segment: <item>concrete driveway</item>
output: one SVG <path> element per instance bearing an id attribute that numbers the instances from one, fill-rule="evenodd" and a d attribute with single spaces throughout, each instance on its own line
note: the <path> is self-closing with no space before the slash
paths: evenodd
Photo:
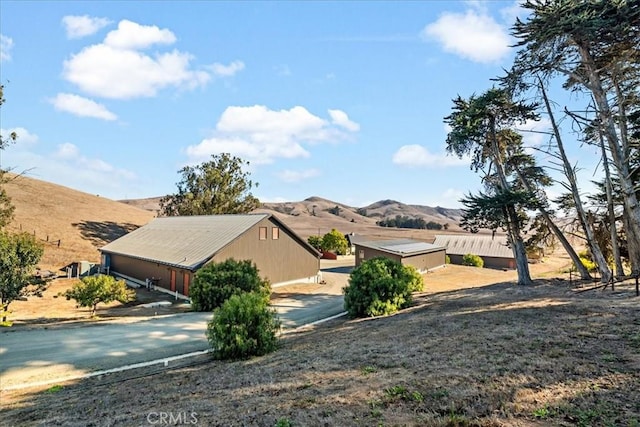
<path id="1" fill-rule="evenodd" d="M 176 315 L 158 317 L 131 323 L 114 323 L 77 327 L 10 331 L 0 334 L 0 388 L 5 389 L 33 383 L 61 380 L 90 372 L 109 369 L 208 349 L 205 333 L 207 323 L 211 317 L 211 313 L 185 313 Z M 345 267 L 334 261 L 323 272 L 324 284 L 286 286 L 274 289 L 272 304 L 278 312 L 284 328 L 290 329 L 341 313 L 343 309 L 342 287 L 346 282 L 346 274 L 342 271 Z"/>

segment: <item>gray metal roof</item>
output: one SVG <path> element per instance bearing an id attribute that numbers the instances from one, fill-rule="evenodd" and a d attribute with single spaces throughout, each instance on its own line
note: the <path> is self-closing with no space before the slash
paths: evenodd
<path id="1" fill-rule="evenodd" d="M 503 236 L 499 236 L 461 235 L 436 235 L 434 244 L 446 247 L 446 253 L 453 255 L 457 255 L 474 254 L 480 256 L 503 258 L 513 258 L 514 256 L 511 248 L 507 246 L 507 239 Z"/>
<path id="2" fill-rule="evenodd" d="M 383 240 L 373 241 L 355 242 L 356 246 L 361 246 L 386 252 L 404 256 L 407 255 L 413 255 L 438 251 L 446 249 L 442 246 L 411 239 L 400 239 L 398 240 Z"/>
<path id="3" fill-rule="evenodd" d="M 166 217 L 156 218 L 149 223 L 104 246 L 100 251 L 119 254 L 141 259 L 180 267 L 188 269 L 196 269 L 227 245 L 260 221 L 272 215 L 266 214 L 247 214 L 243 215 L 223 215 Z"/>

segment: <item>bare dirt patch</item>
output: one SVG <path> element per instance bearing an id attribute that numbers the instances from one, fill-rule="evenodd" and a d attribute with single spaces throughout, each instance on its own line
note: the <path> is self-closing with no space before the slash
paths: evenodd
<path id="1" fill-rule="evenodd" d="M 151 316 L 178 313 L 188 311 L 190 307 L 168 294 L 143 288 L 135 289 L 136 297 L 134 301 L 124 304 L 117 302 L 106 304 L 99 304 L 95 316 L 90 318 L 90 310 L 86 308 L 78 308 L 74 300 L 68 300 L 60 294 L 71 288 L 79 279 L 58 278 L 52 281 L 43 293 L 42 297 L 32 296 L 23 301 L 19 300 L 13 301 L 8 308 L 11 312 L 9 318 L 14 324 L 9 328 L 0 328 L 0 332 L 22 329 L 26 327 L 52 326 L 61 327 L 107 321 L 130 321 Z M 164 306 L 145 308 L 143 304 L 161 301 L 167 301 L 173 303 L 168 306 Z"/>

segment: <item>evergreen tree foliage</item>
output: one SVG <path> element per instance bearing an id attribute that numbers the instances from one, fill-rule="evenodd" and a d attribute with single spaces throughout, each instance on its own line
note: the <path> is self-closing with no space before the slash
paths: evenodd
<path id="1" fill-rule="evenodd" d="M 249 166 L 249 162 L 245 162 L 241 159 L 226 153 L 218 155 L 212 155 L 212 159 L 194 167 L 186 166 L 179 171 L 183 179 L 177 184 L 178 192 L 160 199 L 161 215 L 171 216 L 207 215 L 222 214 L 239 214 L 251 212 L 260 206 L 260 201 L 249 192 L 254 184 L 249 178 L 249 173 L 243 171 L 243 166 Z"/>

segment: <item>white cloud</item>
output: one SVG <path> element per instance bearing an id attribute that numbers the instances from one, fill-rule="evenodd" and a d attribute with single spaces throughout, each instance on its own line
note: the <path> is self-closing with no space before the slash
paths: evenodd
<path id="1" fill-rule="evenodd" d="M 215 63 L 209 67 L 215 75 L 221 77 L 229 77 L 233 76 L 245 68 L 245 64 L 241 61 L 236 60 L 232 62 L 228 65 L 226 65 L 219 63 Z"/>
<path id="2" fill-rule="evenodd" d="M 331 115 L 332 123 L 353 132 L 358 131 L 360 128 L 359 124 L 355 123 L 356 122 L 351 121 L 346 113 L 340 110 L 328 110 L 330 117 Z"/>
<path id="3" fill-rule="evenodd" d="M 157 43 L 170 44 L 175 41 L 175 36 L 168 30 L 161 30 L 154 26 L 144 26 L 128 21 L 121 21 L 117 30 L 111 31 L 107 36 L 104 43 L 88 46 L 63 62 L 63 78 L 77 85 L 80 89 L 89 94 L 106 98 L 123 99 L 155 96 L 159 90 L 168 87 L 174 87 L 192 89 L 205 84 L 211 79 L 207 72 L 192 70 L 189 64 L 193 58 L 191 54 L 175 50 L 163 53 L 156 53 L 152 56 L 143 53 L 138 50 Z"/>
<path id="4" fill-rule="evenodd" d="M 510 39 L 506 29 L 497 23 L 492 17 L 485 13 L 472 10 L 468 10 L 463 14 L 446 12 L 439 17 L 437 21 L 426 26 L 421 33 L 422 37 L 427 40 L 435 40 L 439 42 L 444 50 L 476 62 L 487 63 L 499 61 L 510 51 Z"/>
<path id="5" fill-rule="evenodd" d="M 165 44 L 169 45 L 175 43 L 176 39 L 175 35 L 169 29 L 161 29 L 156 26 L 146 26 L 127 20 L 123 20 L 119 22 L 117 29 L 109 32 L 104 40 L 104 44 L 117 49 L 130 49 L 134 50 L 147 48 L 155 44 Z"/>
<path id="6" fill-rule="evenodd" d="M 66 166 L 76 168 L 80 174 L 87 176 L 90 174 L 93 176 L 92 181 L 98 181 L 100 177 L 107 180 L 112 179 L 117 180 L 136 179 L 136 173 L 127 170 L 118 168 L 101 159 L 88 157 L 82 154 L 77 146 L 71 143 L 64 143 L 57 146 L 55 152 L 51 155 Z"/>
<path id="7" fill-rule="evenodd" d="M 327 142 L 338 142 L 348 138 L 350 134 L 340 127 L 312 114 L 303 107 L 297 106 L 290 109 L 275 111 L 261 105 L 249 106 L 251 107 L 230 106 L 222 114 L 216 126 L 215 135 L 195 145 L 187 146 L 186 153 L 192 163 L 206 160 L 211 154 L 227 152 L 255 163 L 269 163 L 278 158 L 292 158 L 309 157 L 310 153 L 304 148 L 303 144 Z"/>
<path id="8" fill-rule="evenodd" d="M 13 39 L 0 33 L 0 62 L 6 61 L 10 61 L 12 57 L 11 53 L 14 44 Z"/>
<path id="9" fill-rule="evenodd" d="M 68 112 L 75 115 L 83 117 L 91 117 L 111 121 L 116 120 L 117 116 L 106 108 L 105 106 L 94 101 L 77 95 L 65 93 L 58 93 L 56 97 L 50 100 L 50 101 L 57 110 Z"/>
<path id="10" fill-rule="evenodd" d="M 320 175 L 320 171 L 316 169 L 307 169 L 309 170 L 298 171 L 288 170 L 284 170 L 277 173 L 278 178 L 283 181 L 289 183 L 297 182 L 318 176 Z"/>
<path id="11" fill-rule="evenodd" d="M 17 139 L 16 144 L 19 144 L 23 146 L 30 146 L 35 145 L 38 141 L 38 136 L 29 132 L 28 130 L 22 127 L 15 127 L 17 128 L 5 129 L 0 129 L 0 134 L 5 138 L 14 133 L 17 135 Z"/>
<path id="12" fill-rule="evenodd" d="M 130 194 L 145 194 L 149 185 L 143 186 L 139 177 L 132 171 L 117 167 L 102 159 L 96 157 L 83 154 L 78 146 L 68 142 L 56 146 L 53 151 L 47 151 L 48 144 L 39 144 L 38 152 L 31 146 L 38 140 L 37 136 L 22 128 L 16 128 L 19 138 L 18 143 L 9 146 L 2 154 L 2 163 L 18 170 L 28 169 L 28 174 L 37 178 L 63 185 L 79 190 L 117 199 L 122 198 L 123 188 Z"/>
<path id="13" fill-rule="evenodd" d="M 393 163 L 403 166 L 418 167 L 443 167 L 469 165 L 469 159 L 461 159 L 454 155 L 450 155 L 445 153 L 439 154 L 433 154 L 428 149 L 423 146 L 415 144 L 400 147 L 394 154 L 392 159 Z"/>
<path id="14" fill-rule="evenodd" d="M 62 18 L 62 23 L 65 28 L 67 38 L 72 39 L 80 38 L 94 34 L 112 22 L 105 18 L 91 17 L 87 15 L 77 16 L 73 16 L 69 15 Z"/>

